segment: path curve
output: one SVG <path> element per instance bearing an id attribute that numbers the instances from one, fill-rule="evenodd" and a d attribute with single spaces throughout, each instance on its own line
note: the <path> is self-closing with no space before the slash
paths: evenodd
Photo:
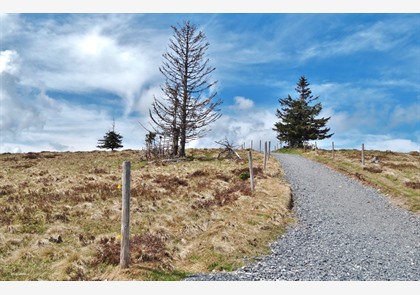
<path id="1" fill-rule="evenodd" d="M 298 155 L 272 154 L 279 160 L 285 172 L 285 178 L 292 187 L 294 199 L 294 210 L 299 222 L 288 230 L 287 233 L 271 245 L 271 254 L 258 258 L 256 262 L 233 272 L 224 273 L 196 274 L 185 279 L 190 281 L 195 280 L 207 281 L 218 280 L 233 281 L 242 280 L 333 281 L 420 281 L 420 217 L 394 205 L 376 190 L 360 183 L 321 164 Z"/>

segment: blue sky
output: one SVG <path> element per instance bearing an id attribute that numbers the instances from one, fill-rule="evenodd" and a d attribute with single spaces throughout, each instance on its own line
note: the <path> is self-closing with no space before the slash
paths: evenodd
<path id="1" fill-rule="evenodd" d="M 15 14 L 0 15 L 1 131 L 0 152 L 7 152 L 95 150 L 98 141 L 112 126 L 113 116 L 116 122 L 116 131 L 122 135 L 124 148 L 137 149 L 144 147 L 145 130 L 138 124 L 149 125 L 148 111 L 154 96 L 160 96 L 160 87 L 164 80 L 159 68 L 173 32 L 171 26 L 188 19 L 204 32 L 210 45 L 207 52 L 210 64 L 216 68 L 211 77 L 217 81 L 217 97 L 223 100 L 221 118 L 211 125 L 212 131 L 204 138 L 191 142 L 188 147 L 218 147 L 214 142 L 226 137 L 237 144 L 265 141 L 277 142 L 273 126 L 277 119 L 275 115 L 279 99 L 289 95 L 296 97 L 295 85 L 302 74 L 308 79 L 313 95 L 318 96 L 323 108 L 321 116 L 331 116 L 328 126 L 334 134 L 332 138 L 317 142 L 318 147 L 329 148 L 333 140 L 336 148 L 359 148 L 364 142 L 366 149 L 394 150 L 406 152 L 420 149 L 420 14 L 383 13 L 132 13 Z"/>

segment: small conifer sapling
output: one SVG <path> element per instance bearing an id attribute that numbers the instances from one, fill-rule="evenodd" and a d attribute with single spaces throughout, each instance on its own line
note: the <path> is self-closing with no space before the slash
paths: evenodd
<path id="1" fill-rule="evenodd" d="M 114 120 L 112 130 L 108 131 L 103 138 L 103 139 L 98 140 L 98 144 L 97 147 L 103 149 L 111 149 L 111 151 L 114 151 L 114 149 L 122 148 L 123 147 L 122 143 L 122 139 L 123 137 L 119 134 L 115 132 L 115 122 Z"/>

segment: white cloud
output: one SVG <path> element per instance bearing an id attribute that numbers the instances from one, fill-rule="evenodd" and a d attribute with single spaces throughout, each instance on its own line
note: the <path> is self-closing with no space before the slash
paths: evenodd
<path id="1" fill-rule="evenodd" d="M 417 136 L 418 141 L 417 143 L 409 138 L 405 138 L 385 133 L 390 125 L 390 122 L 380 128 L 377 134 L 369 133 L 369 131 L 372 127 L 371 125 L 376 124 L 378 118 L 373 118 L 365 113 L 361 114 L 355 112 L 345 111 L 337 111 L 333 108 L 329 107 L 322 110 L 319 117 L 331 117 L 327 123 L 327 127 L 331 128 L 330 133 L 335 133 L 331 138 L 320 141 L 315 141 L 318 147 L 324 149 L 331 149 L 331 143 L 334 142 L 335 149 L 360 149 L 363 142 L 366 149 L 375 150 L 390 150 L 400 152 L 418 151 L 420 147 L 420 136 Z M 397 115 L 392 118 L 401 120 L 398 124 L 419 123 L 418 114 L 414 107 L 414 111 L 408 111 L 404 108 L 395 108 Z"/>
<path id="2" fill-rule="evenodd" d="M 19 54 L 15 51 L 7 50 L 0 52 L 0 112 L 1 116 L 0 125 L 2 140 L 14 136 L 23 130 L 28 129 L 37 129 L 42 128 L 44 121 L 40 113 L 40 109 L 38 108 L 35 100 L 28 99 L 25 95 L 20 93 L 28 90 L 21 85 L 17 75 L 19 72 Z"/>
<path id="3" fill-rule="evenodd" d="M 379 80 L 372 80 L 366 81 L 366 85 L 367 84 L 378 86 L 391 87 L 396 87 L 401 88 L 401 87 L 414 89 L 418 89 L 419 85 L 415 79 L 411 81 L 407 79 L 383 79 Z"/>
<path id="4" fill-rule="evenodd" d="M 327 122 L 326 127 L 331 128 L 330 133 L 335 133 L 336 135 L 343 134 L 347 134 L 357 132 L 370 132 L 367 130 L 378 129 L 383 132 L 390 126 L 386 125 L 378 126 L 379 124 L 380 118 L 376 118 L 372 116 L 367 115 L 368 110 L 361 112 L 363 111 L 344 110 L 338 111 L 333 108 L 329 107 L 327 108 L 323 108 L 319 116 L 320 117 L 330 117 L 329 121 Z"/>
<path id="5" fill-rule="evenodd" d="M 357 52 L 364 51 L 386 51 L 403 43 L 411 34 L 415 34 L 415 30 L 411 29 L 416 25 L 418 20 L 414 19 L 408 19 L 403 22 L 396 20 L 384 22 L 383 21 L 379 21 L 370 26 L 356 27 L 354 32 L 348 35 L 344 34 L 342 39 L 323 41 L 316 43 L 310 47 L 303 50 L 300 55 L 301 61 L 305 61 L 309 59 L 318 57 L 323 58 L 327 58 L 336 55 L 346 55 Z"/>
<path id="6" fill-rule="evenodd" d="M 97 15 L 81 17 L 75 14 L 59 25 L 54 19 L 40 20 L 36 24 L 28 22 L 21 26 L 15 28 L 14 35 L 21 35 L 21 42 L 9 44 L 15 47 L 22 59 L 20 78 L 21 83 L 31 87 L 39 88 L 41 84 L 48 90 L 55 90 L 66 92 L 86 93 L 94 91 L 102 91 L 115 94 L 122 99 L 126 114 L 136 111 L 135 107 L 139 104 L 140 93 L 154 85 L 160 84 L 162 77 L 158 69 L 161 64 L 161 56 L 168 41 L 168 30 L 162 32 L 157 29 L 144 30 L 140 29 L 136 31 L 129 24 L 133 17 L 122 15 Z"/>
<path id="7" fill-rule="evenodd" d="M 125 105 L 126 114 L 134 111 L 133 107 L 137 104 L 138 94 L 145 87 L 149 84 L 160 80 L 160 75 L 157 62 L 159 60 L 154 52 L 138 48 L 126 47 L 119 45 L 107 37 L 94 35 L 92 36 L 73 36 L 56 40 L 61 44 L 52 44 L 52 46 L 56 46 L 56 50 L 52 49 L 50 53 L 49 62 L 43 60 L 42 62 L 51 66 L 45 69 L 31 69 L 31 73 L 35 74 L 30 77 L 36 77 L 36 81 L 30 81 L 31 78 L 27 77 L 31 85 L 36 85 L 38 81 L 42 81 L 50 89 L 56 89 L 61 91 L 78 92 L 85 92 L 99 90 L 114 93 L 121 97 Z M 60 51 L 64 49 L 67 51 L 65 55 L 68 59 L 64 62 L 60 59 Z M 67 48 L 57 49 L 58 46 Z M 37 60 L 31 62 L 36 64 Z M 77 48 L 79 45 L 81 49 Z"/>
<path id="8" fill-rule="evenodd" d="M 360 111 L 366 108 L 369 104 L 373 103 L 376 105 L 386 105 L 390 100 L 389 94 L 381 89 L 362 85 L 356 81 L 354 82 L 339 83 L 335 82 L 329 82 L 318 84 L 311 84 L 310 87 L 314 95 L 320 97 L 318 101 L 325 105 L 335 107 L 339 106 L 345 108 L 349 107 L 352 108 L 359 108 Z"/>
<path id="9" fill-rule="evenodd" d="M 124 110 L 124 116 L 117 119 L 117 126 L 122 131 L 124 148 L 138 148 L 143 144 L 145 132 L 138 123 L 138 118 L 134 119 L 129 115 L 138 112 L 142 115 L 146 115 L 154 95 L 158 95 L 160 91 L 159 85 L 162 78 L 158 68 L 161 62 L 161 55 L 168 40 L 168 30 L 162 31 L 142 27 L 134 29 L 130 22 L 133 16 L 127 15 L 96 15 L 71 15 L 60 20 L 60 24 L 55 18 L 40 18 L 36 20 L 21 19 L 17 16 L 1 15 L 2 29 L 2 46 L 13 49 L 0 52 L 1 98 L 1 151 L 78 150 L 88 150 L 95 149 L 97 141 L 107 130 L 112 123 L 112 118 L 98 100 L 96 106 L 83 106 L 83 102 L 75 103 L 69 94 L 97 95 L 96 91 L 113 94 L 121 98 L 120 103 L 112 102 L 115 106 Z M 52 91 L 67 93 L 68 101 L 45 94 Z M 15 42 L 18 35 L 20 42 Z"/>
<path id="10" fill-rule="evenodd" d="M 153 85 L 147 88 L 146 88 L 141 91 L 137 100 L 137 104 L 135 105 L 135 109 L 140 112 L 141 115 L 145 116 L 149 116 L 149 109 L 151 108 L 155 96 L 159 101 L 163 95 L 161 90 L 160 85 Z"/>
<path id="11" fill-rule="evenodd" d="M 72 151 L 86 151 L 95 150 L 98 142 L 112 127 L 112 118 L 104 111 L 52 100 L 49 108 L 42 109 L 45 120 L 43 128 L 23 130 L 13 137 L 3 137 L 0 146 L 0 152 L 7 152 L 20 151 L 25 152 L 37 152 L 45 150 Z M 135 118 L 121 118 L 116 120 L 115 125 L 115 131 L 123 136 L 123 141 L 124 149 L 140 149 L 144 144 L 144 132 Z M 49 99 L 44 97 L 45 100 Z"/>
<path id="12" fill-rule="evenodd" d="M 108 48 L 116 47 L 115 41 L 108 37 L 99 35 L 99 33 L 95 32 L 81 37 L 75 45 L 80 50 L 82 54 L 94 57 L 103 54 Z"/>
<path id="13" fill-rule="evenodd" d="M 19 56 L 17 52 L 13 50 L 5 50 L 0 52 L 0 74 L 3 73 L 7 73 L 14 76 L 18 74 L 19 72 Z"/>
<path id="14" fill-rule="evenodd" d="M 10 38 L 14 38 L 16 36 L 14 35 L 17 30 L 19 30 L 20 24 L 19 15 L 17 14 L 12 14 L 0 13 L 1 34 L 2 43 L 6 41 Z"/>
<path id="15" fill-rule="evenodd" d="M 326 126 L 331 129 L 329 133 L 333 133 L 337 134 L 345 132 L 349 132 L 349 130 L 356 127 L 354 124 L 357 119 L 352 118 L 349 116 L 351 115 L 346 112 L 338 112 L 331 108 L 325 108 L 320 112 L 320 117 L 330 117 L 330 119 L 327 123 Z"/>
<path id="16" fill-rule="evenodd" d="M 402 152 L 408 152 L 415 151 L 420 152 L 420 144 L 412 141 L 408 139 L 394 138 L 384 139 L 386 140 L 379 139 L 378 141 L 375 137 L 375 139 L 369 141 L 364 145 L 370 149 L 377 150 L 382 150 L 382 151 L 386 150 Z"/>
<path id="17" fill-rule="evenodd" d="M 212 129 L 206 137 L 189 143 L 188 147 L 221 147 L 214 142 L 224 139 L 225 137 L 236 146 L 240 146 L 245 143 L 246 147 L 250 147 L 252 140 L 254 149 L 259 149 L 259 141 L 261 140 L 264 145 L 264 141 L 271 141 L 271 145 L 272 149 L 277 144 L 276 133 L 271 129 L 274 127 L 274 123 L 278 120 L 274 113 L 270 110 L 262 109 L 251 109 L 246 112 L 242 112 L 234 116 L 224 115 L 210 126 Z"/>
<path id="18" fill-rule="evenodd" d="M 317 141 L 317 147 L 324 149 L 331 149 L 331 142 L 334 142 L 335 149 L 356 149 L 361 150 L 362 145 L 363 143 L 366 150 L 380 150 L 382 151 L 389 150 L 397 152 L 401 152 L 420 151 L 420 141 L 416 142 L 412 140 L 405 138 L 400 138 L 387 134 L 366 134 L 361 132 L 364 130 L 356 130 L 346 133 L 342 133 L 335 135 L 330 139 L 321 141 Z"/>
<path id="19" fill-rule="evenodd" d="M 405 107 L 400 105 L 395 106 L 391 114 L 390 119 L 390 125 L 394 127 L 394 126 L 405 125 L 412 125 L 416 124 L 418 128 L 419 126 L 420 128 L 420 104 L 416 103 Z"/>
<path id="20" fill-rule="evenodd" d="M 254 102 L 250 99 L 240 96 L 236 96 L 234 99 L 235 103 L 236 103 L 235 107 L 236 107 L 240 110 L 245 110 L 250 109 L 254 106 Z"/>
<path id="21" fill-rule="evenodd" d="M 331 83 L 315 84 L 311 85 L 312 94 L 313 93 L 321 98 L 317 101 L 321 103 L 324 109 L 321 113 L 322 116 L 331 116 L 331 125 L 338 128 L 337 132 L 344 131 L 347 129 L 351 129 L 363 130 L 367 133 L 375 133 L 373 132 L 385 133 L 389 132 L 393 127 L 391 124 L 391 115 L 396 105 L 395 98 L 390 96 L 389 92 L 380 88 L 364 87 L 355 83 Z"/>
<path id="22" fill-rule="evenodd" d="M 398 138 L 393 138 L 388 135 L 366 135 L 365 138 L 365 149 L 382 150 L 388 150 L 401 152 L 405 152 L 416 151 L 420 152 L 420 142 L 415 143 L 411 140 Z"/>
<path id="23" fill-rule="evenodd" d="M 0 80 L 1 86 L 0 93 L 1 135 L 0 152 L 23 152 L 49 150 L 66 150 L 71 151 L 96 149 L 97 140 L 101 138 L 110 127 L 113 119 L 103 110 L 63 101 L 59 101 L 47 95 L 43 87 L 39 89 L 26 86 L 18 78 L 20 71 L 20 57 L 17 51 L 0 51 Z M 128 117 L 117 121 L 118 132 L 122 133 L 125 138 L 123 142 L 125 148 L 139 148 L 142 144 L 138 135 L 142 132 L 137 121 Z"/>

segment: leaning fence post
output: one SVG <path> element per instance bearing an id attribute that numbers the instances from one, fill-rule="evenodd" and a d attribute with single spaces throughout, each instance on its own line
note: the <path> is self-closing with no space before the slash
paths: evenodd
<path id="1" fill-rule="evenodd" d="M 332 142 L 332 159 L 334 160 L 335 155 L 334 152 L 335 154 L 334 149 L 334 142 Z"/>
<path id="2" fill-rule="evenodd" d="M 250 179 L 251 191 L 254 192 L 254 187 L 255 189 L 254 182 L 254 175 L 253 170 L 252 153 L 250 149 L 248 152 L 249 161 L 249 165 Z"/>
<path id="3" fill-rule="evenodd" d="M 364 147 L 364 144 L 362 144 L 361 157 L 362 165 L 366 164 L 365 163 Z"/>
<path id="4" fill-rule="evenodd" d="M 122 184 L 122 208 L 121 231 L 121 241 L 120 264 L 121 268 L 128 268 L 130 261 L 129 238 L 130 234 L 129 233 L 130 207 L 130 179 L 131 161 L 123 161 Z"/>

